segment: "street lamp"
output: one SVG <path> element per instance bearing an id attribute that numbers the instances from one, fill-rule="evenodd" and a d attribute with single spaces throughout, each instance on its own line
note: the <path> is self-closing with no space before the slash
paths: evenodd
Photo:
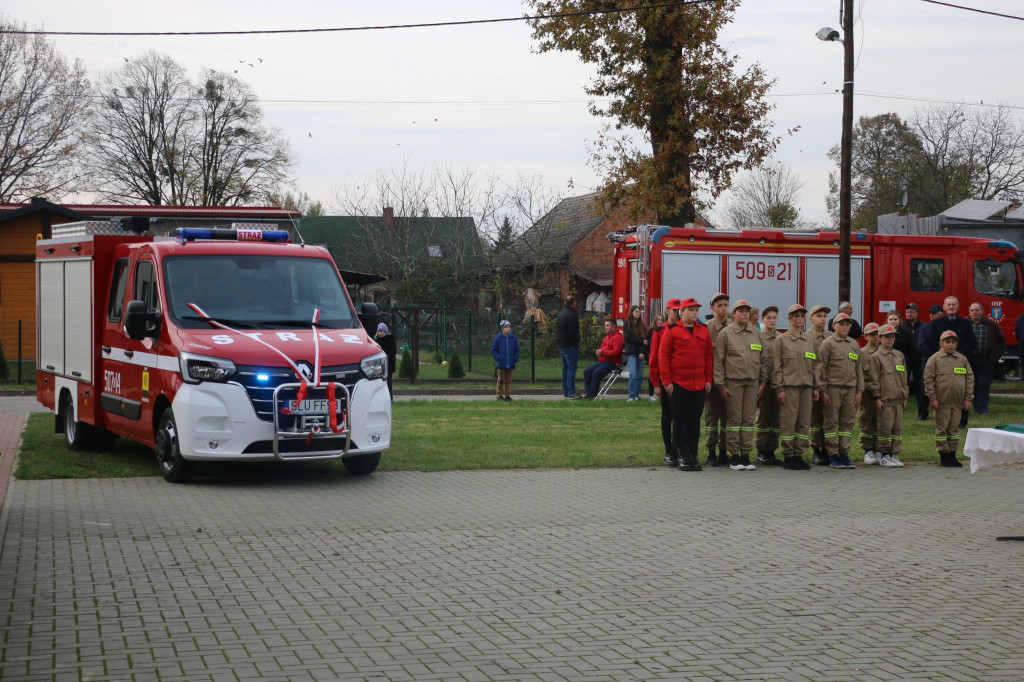
<path id="1" fill-rule="evenodd" d="M 851 300 L 851 242 L 852 220 L 852 197 L 851 188 L 854 64 L 853 11 L 853 0 L 843 0 L 843 8 L 841 18 L 843 34 L 841 39 L 838 31 L 828 27 L 820 29 L 815 35 L 820 39 L 827 42 L 840 42 L 844 47 L 843 108 L 842 123 L 840 170 L 840 214 L 839 237 L 839 300 L 844 301 Z"/>

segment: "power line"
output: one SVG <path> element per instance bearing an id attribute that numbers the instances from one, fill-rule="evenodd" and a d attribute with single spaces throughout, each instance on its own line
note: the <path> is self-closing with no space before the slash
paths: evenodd
<path id="1" fill-rule="evenodd" d="M 999 17 L 1024 21 L 1024 17 L 1000 13 L 966 6 L 959 5 L 938 0 L 922 0 L 920 1 L 948 7 Z"/>
<path id="2" fill-rule="evenodd" d="M 325 33 L 443 27 L 503 23 L 604 14 L 624 13 L 643 10 L 695 5 L 713 3 L 721 0 L 675 0 L 658 4 L 574 12 L 504 18 L 405 24 L 325 28 L 216 31 L 157 32 L 97 32 L 75 31 L 19 30 L 5 30 L 0 33 L 35 35 L 74 36 L 213 36 Z"/>

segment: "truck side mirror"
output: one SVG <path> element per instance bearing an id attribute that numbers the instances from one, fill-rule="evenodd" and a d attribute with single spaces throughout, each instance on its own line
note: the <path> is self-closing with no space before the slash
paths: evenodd
<path id="1" fill-rule="evenodd" d="M 148 337 L 157 338 L 160 333 L 160 313 L 156 311 L 149 311 L 145 301 L 134 300 L 127 303 L 124 324 L 125 331 L 129 338 L 136 340 L 141 340 Z"/>
<path id="2" fill-rule="evenodd" d="M 379 317 L 378 308 L 375 303 L 369 302 L 363 302 L 358 304 L 359 308 L 358 317 L 363 328 L 372 337 L 376 334 L 379 321 Z"/>

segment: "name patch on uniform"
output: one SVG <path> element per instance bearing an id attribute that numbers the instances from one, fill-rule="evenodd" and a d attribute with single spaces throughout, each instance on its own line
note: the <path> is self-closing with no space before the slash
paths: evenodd
<path id="1" fill-rule="evenodd" d="M 816 353 L 808 351 L 806 351 L 805 354 L 805 358 L 813 360 L 816 360 Z"/>
<path id="2" fill-rule="evenodd" d="M 966 374 L 968 370 L 964 367 L 954 367 L 953 369 L 955 374 Z"/>
<path id="3" fill-rule="evenodd" d="M 849 359 L 855 361 L 858 359 L 859 355 L 857 353 L 850 352 L 848 355 Z"/>
<path id="4" fill-rule="evenodd" d="M 761 351 L 762 349 L 762 345 L 760 344 L 750 344 L 751 351 L 752 350 L 757 351 Z"/>
<path id="5" fill-rule="evenodd" d="M 905 372 L 905 366 L 903 365 L 897 364 L 895 367 L 897 372 Z"/>

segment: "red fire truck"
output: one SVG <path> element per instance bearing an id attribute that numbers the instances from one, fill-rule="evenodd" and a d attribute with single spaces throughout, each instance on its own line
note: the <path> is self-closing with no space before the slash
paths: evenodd
<path id="1" fill-rule="evenodd" d="M 639 305 L 648 319 L 668 298 L 692 296 L 707 306 L 714 292 L 727 292 L 733 300 L 745 299 L 760 307 L 775 304 L 781 309 L 780 329 L 785 327 L 785 310 L 793 303 L 826 305 L 836 312 L 838 301 L 838 233 L 788 230 L 730 230 L 643 225 L 608 235 L 614 246 L 613 316 L 624 319 L 631 305 Z M 851 302 L 861 323 L 884 322 L 888 311 L 903 312 L 907 303 L 916 303 L 927 322 L 926 309 L 952 295 L 960 299 L 962 316 L 972 302 L 980 302 L 989 317 L 998 322 L 1015 349 L 1014 322 L 1024 310 L 1022 299 L 1021 252 L 1010 242 L 963 237 L 882 235 L 857 233 L 851 236 Z M 701 312 L 710 318 L 708 307 Z"/>
<path id="2" fill-rule="evenodd" d="M 152 237 L 93 222 L 55 226 L 53 238 L 37 242 L 37 400 L 55 412 L 55 427 L 71 450 L 111 444 L 116 435 L 153 447 L 166 480 L 187 482 L 196 460 L 292 460 L 340 457 L 350 474 L 373 473 L 391 438 L 391 401 L 386 382 L 386 357 L 360 324 L 376 326 L 376 309 L 369 303 L 358 316 L 327 249 L 291 243 L 287 231 L 264 231 L 258 225 L 211 229 L 179 229 L 174 237 Z"/>

